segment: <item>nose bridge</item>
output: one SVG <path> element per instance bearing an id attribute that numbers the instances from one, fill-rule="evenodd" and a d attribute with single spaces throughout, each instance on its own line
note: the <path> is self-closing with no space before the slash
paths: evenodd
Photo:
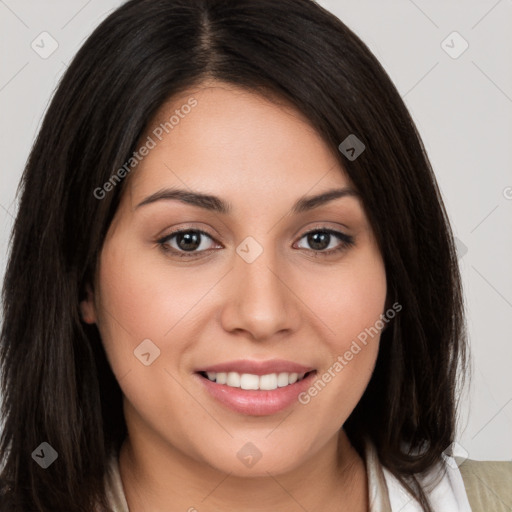
<path id="1" fill-rule="evenodd" d="M 267 249 L 253 261 L 249 263 L 241 258 L 235 263 L 235 273 L 245 291 L 244 295 L 247 296 L 251 295 L 254 303 L 262 302 L 262 305 L 267 304 L 271 301 L 278 301 L 282 292 L 281 288 L 282 286 L 278 277 L 279 272 L 277 268 L 275 255 L 271 254 L 272 250 Z"/>
<path id="2" fill-rule="evenodd" d="M 224 304 L 223 319 L 225 328 L 229 330 L 240 329 L 248 331 L 256 338 L 265 338 L 283 330 L 292 330 L 296 328 L 299 317 L 293 295 L 283 281 L 282 271 L 283 265 L 274 249 L 270 246 L 265 247 L 249 237 L 237 247 L 228 295 L 230 299 Z"/>

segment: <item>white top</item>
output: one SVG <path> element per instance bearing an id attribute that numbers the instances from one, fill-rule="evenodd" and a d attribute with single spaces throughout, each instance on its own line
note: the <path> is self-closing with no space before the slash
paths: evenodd
<path id="1" fill-rule="evenodd" d="M 385 468 L 380 464 L 374 446 L 367 441 L 365 451 L 365 461 L 368 479 L 370 512 L 422 512 L 420 505 L 411 497 L 395 477 Z M 435 512 L 472 512 L 466 493 L 462 476 L 454 459 L 446 456 L 442 460 L 439 465 L 431 469 L 420 481 L 423 489 L 429 498 Z M 107 479 L 107 495 L 113 512 L 129 512 L 119 471 L 119 465 L 117 456 L 112 456 Z M 431 485 L 442 473 L 444 467 L 445 472 L 435 487 L 430 489 Z"/>

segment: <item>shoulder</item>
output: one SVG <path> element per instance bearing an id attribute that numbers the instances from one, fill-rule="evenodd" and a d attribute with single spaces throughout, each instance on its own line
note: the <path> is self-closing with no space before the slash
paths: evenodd
<path id="1" fill-rule="evenodd" d="M 475 512 L 471 507 L 464 486 L 463 480 L 459 470 L 456 465 L 443 460 L 425 472 L 415 474 L 415 480 L 425 494 L 433 510 L 437 512 Z M 422 508 L 419 504 L 391 472 L 383 468 L 388 490 L 390 506 L 390 511 L 411 512 L 422 512 Z"/>
<path id="2" fill-rule="evenodd" d="M 468 459 L 462 461 L 456 458 L 468 498 L 472 508 L 473 512 L 486 512 L 491 510 L 494 512 L 509 512 L 512 508 L 512 461 L 480 461 Z"/>

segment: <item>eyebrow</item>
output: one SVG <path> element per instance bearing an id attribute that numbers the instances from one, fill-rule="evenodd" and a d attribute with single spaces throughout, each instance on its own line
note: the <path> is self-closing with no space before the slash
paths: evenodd
<path id="1" fill-rule="evenodd" d="M 228 214 L 232 211 L 231 204 L 216 196 L 202 193 L 178 189 L 162 189 L 147 197 L 135 207 L 136 209 L 142 206 L 154 203 L 160 201 L 176 200 L 218 213 L 224 214 Z M 292 208 L 294 214 L 302 213 L 319 207 L 329 202 L 339 198 L 348 197 L 358 197 L 359 195 L 356 191 L 348 187 L 338 189 L 332 189 L 316 195 L 307 197 L 305 196 L 296 201 Z"/>

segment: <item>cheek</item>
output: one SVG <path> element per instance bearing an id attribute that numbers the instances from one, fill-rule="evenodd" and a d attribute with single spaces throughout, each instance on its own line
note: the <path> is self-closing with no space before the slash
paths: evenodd
<path id="1" fill-rule="evenodd" d="M 117 239 L 103 248 L 98 277 L 101 304 L 100 333 L 111 368 L 132 411 L 137 411 L 136 416 L 160 431 L 161 436 L 179 439 L 182 444 L 188 443 L 186 432 L 195 432 L 198 424 L 216 426 L 202 407 L 193 399 L 182 382 L 190 368 L 190 354 L 194 352 L 196 340 L 200 339 L 209 317 L 204 311 L 209 293 L 219 280 L 219 272 L 207 268 L 190 270 L 171 263 L 156 250 L 146 251 Z M 182 413 L 184 409 L 191 414 L 185 418 Z"/>
<path id="2" fill-rule="evenodd" d="M 381 332 L 378 327 L 382 327 L 381 316 L 384 312 L 387 288 L 386 283 L 385 269 L 378 253 L 370 252 L 359 255 L 345 265 L 341 265 L 337 271 L 329 273 L 329 278 L 320 276 L 316 282 L 321 285 L 308 294 L 311 298 L 314 310 L 321 319 L 324 326 L 324 338 L 329 355 L 324 366 L 319 370 L 316 384 L 310 388 L 303 403 L 313 407 L 321 425 L 334 425 L 343 423 L 358 403 L 371 377 L 377 357 Z"/>
<path id="3" fill-rule="evenodd" d="M 375 325 L 384 311 L 387 290 L 385 270 L 382 260 L 376 251 L 367 251 L 355 254 L 350 260 L 348 259 L 335 270 L 329 269 L 317 275 L 316 279 L 311 281 L 316 286 L 308 286 L 302 294 L 310 298 L 311 307 L 324 322 L 326 331 L 326 338 L 331 348 L 336 354 L 343 353 L 350 345 L 352 340 L 367 329 Z"/>
<path id="4" fill-rule="evenodd" d="M 116 329 L 125 328 L 134 339 L 142 339 L 153 336 L 157 339 L 163 339 L 173 326 L 188 314 L 208 288 L 208 282 L 198 276 L 199 272 L 191 272 L 179 267 L 167 264 L 164 256 L 155 249 L 149 254 L 138 247 L 129 248 L 125 245 L 122 251 L 118 248 L 123 245 L 118 242 L 104 248 L 99 274 L 101 289 L 102 307 L 114 317 L 118 325 Z M 106 318 L 108 324 L 113 319 Z"/>
<path id="5" fill-rule="evenodd" d="M 133 409 L 152 424 L 165 428 L 166 435 L 183 436 L 182 423 L 174 421 L 180 411 L 194 409 L 195 403 L 180 383 L 179 367 L 184 355 L 190 350 L 194 327 L 194 307 L 215 281 L 199 279 L 197 274 L 184 272 L 177 268 L 171 269 L 162 257 L 153 259 L 139 250 L 128 250 L 129 244 L 123 244 L 119 240 L 104 247 L 98 274 L 100 302 L 99 329 L 108 359 L 125 397 Z M 193 411 L 204 423 L 208 420 L 206 413 L 199 406 Z M 149 353 L 149 365 L 143 363 L 145 353 Z"/>

